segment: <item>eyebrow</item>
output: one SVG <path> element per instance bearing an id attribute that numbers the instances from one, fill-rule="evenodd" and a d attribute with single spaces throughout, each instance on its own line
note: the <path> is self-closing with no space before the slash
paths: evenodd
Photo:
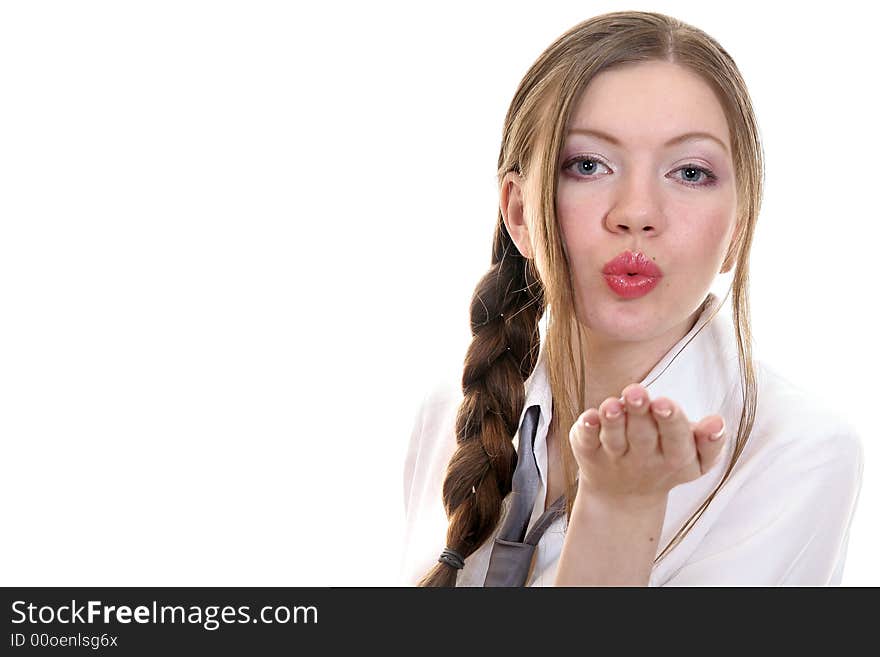
<path id="1" fill-rule="evenodd" d="M 704 139 L 712 140 L 721 146 L 725 152 L 729 152 L 727 146 L 719 139 L 710 133 L 697 131 L 686 133 L 672 138 L 665 143 L 664 147 L 672 146 L 683 142 Z M 608 142 L 615 145 L 620 146 L 621 142 L 613 136 L 607 133 L 597 130 L 576 128 L 569 131 L 569 135 L 575 133 L 594 137 Z"/>

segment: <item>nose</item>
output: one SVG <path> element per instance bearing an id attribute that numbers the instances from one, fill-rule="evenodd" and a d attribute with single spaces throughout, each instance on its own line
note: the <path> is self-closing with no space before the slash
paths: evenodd
<path id="1" fill-rule="evenodd" d="M 628 180 L 622 182 L 616 199 L 606 217 L 606 227 L 609 231 L 648 237 L 659 233 L 665 224 L 661 208 L 662 204 L 656 183 L 646 176 L 630 176 Z"/>

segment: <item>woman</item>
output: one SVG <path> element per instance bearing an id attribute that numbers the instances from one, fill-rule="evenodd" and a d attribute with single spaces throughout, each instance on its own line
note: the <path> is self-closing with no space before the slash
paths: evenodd
<path id="1" fill-rule="evenodd" d="M 520 84 L 506 117 L 498 166 L 500 205 L 490 270 L 478 284 L 471 305 L 472 340 L 459 387 L 437 391 L 425 400 L 414 428 L 405 467 L 406 523 L 405 578 L 422 586 L 593 585 L 839 585 L 862 472 L 862 444 L 850 426 L 752 356 L 748 302 L 749 254 L 762 196 L 763 163 L 757 125 L 747 89 L 732 58 L 708 34 L 656 12 L 614 12 L 585 21 L 565 33 L 539 57 Z M 733 318 L 719 311 L 725 303 L 709 290 L 717 275 L 732 272 Z"/>

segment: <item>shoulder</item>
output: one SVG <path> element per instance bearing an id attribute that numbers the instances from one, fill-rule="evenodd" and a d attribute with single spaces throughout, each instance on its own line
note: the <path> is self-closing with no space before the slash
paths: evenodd
<path id="1" fill-rule="evenodd" d="M 835 408 L 815 392 L 795 382 L 762 357 L 760 352 L 753 358 L 757 388 L 755 421 L 743 455 L 758 454 L 766 456 L 784 451 L 791 457 L 823 450 L 828 456 L 862 462 L 862 442 L 855 427 L 848 419 L 843 409 Z M 727 389 L 726 395 L 732 399 L 742 396 L 737 342 L 732 319 L 723 311 L 713 323 L 707 339 L 711 347 L 703 351 L 713 358 L 712 367 L 725 373 L 722 378 Z M 738 419 L 742 406 L 741 399 L 731 404 L 732 420 Z"/>
<path id="2" fill-rule="evenodd" d="M 833 437 L 846 443 L 851 449 L 861 445 L 861 441 L 855 428 L 848 419 L 842 409 L 836 408 L 821 398 L 818 394 L 795 383 L 764 361 L 758 361 L 756 365 L 759 389 L 758 407 L 763 406 L 764 421 L 789 440 L 796 440 L 802 443 L 821 443 Z"/>
<path id="3" fill-rule="evenodd" d="M 442 495 L 441 485 L 445 477 L 445 469 L 456 448 L 455 419 L 463 397 L 460 387 L 452 381 L 442 379 L 428 387 L 414 414 L 411 433 L 405 455 L 403 474 L 405 512 L 409 526 L 423 513 L 439 521 L 446 517 L 441 503 Z"/>
<path id="4" fill-rule="evenodd" d="M 433 383 L 426 391 L 420 409 L 420 415 L 429 420 L 434 420 L 447 417 L 452 409 L 458 409 L 463 399 L 463 394 L 460 382 L 446 379 Z"/>
<path id="5" fill-rule="evenodd" d="M 454 422 L 457 411 L 463 399 L 463 395 L 460 384 L 448 378 L 438 380 L 427 387 L 415 412 L 413 431 L 413 438 L 419 437 L 419 442 L 431 441 L 439 435 L 441 429 Z"/>
<path id="6" fill-rule="evenodd" d="M 455 421 L 459 407 L 463 399 L 463 394 L 459 384 L 449 378 L 442 378 L 427 387 L 417 407 L 414 411 L 408 447 L 406 452 L 405 477 L 409 481 L 445 465 L 455 448 Z"/>
<path id="7" fill-rule="evenodd" d="M 832 406 L 815 393 L 795 383 L 764 361 L 758 360 L 755 365 L 758 382 L 758 394 L 754 425 L 743 456 L 757 458 L 765 464 L 771 462 L 804 473 L 828 477 L 836 475 L 846 481 L 860 480 L 863 466 L 864 454 L 863 443 L 856 429 L 841 410 Z"/>

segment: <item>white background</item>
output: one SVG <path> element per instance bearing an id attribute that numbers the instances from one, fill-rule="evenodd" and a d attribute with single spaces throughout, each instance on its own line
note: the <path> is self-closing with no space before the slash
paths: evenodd
<path id="1" fill-rule="evenodd" d="M 852 533 L 844 585 L 878 585 L 880 491 L 876 425 L 877 185 L 876 16 L 867 16 L 869 3 L 827 4 L 651 2 L 510 2 L 416 3 L 152 2 L 33 2 L 0 4 L 0 585 L 396 585 L 402 528 L 402 461 L 416 407 L 427 387 L 460 368 L 469 339 L 467 310 L 474 285 L 487 268 L 498 201 L 494 170 L 506 108 L 528 65 L 562 32 L 590 16 L 616 9 L 656 9 L 707 30 L 735 57 L 754 99 L 767 157 L 766 197 L 754 244 L 752 297 L 757 346 L 787 378 L 823 397 L 860 430 L 865 447 L 865 480 Z"/>

